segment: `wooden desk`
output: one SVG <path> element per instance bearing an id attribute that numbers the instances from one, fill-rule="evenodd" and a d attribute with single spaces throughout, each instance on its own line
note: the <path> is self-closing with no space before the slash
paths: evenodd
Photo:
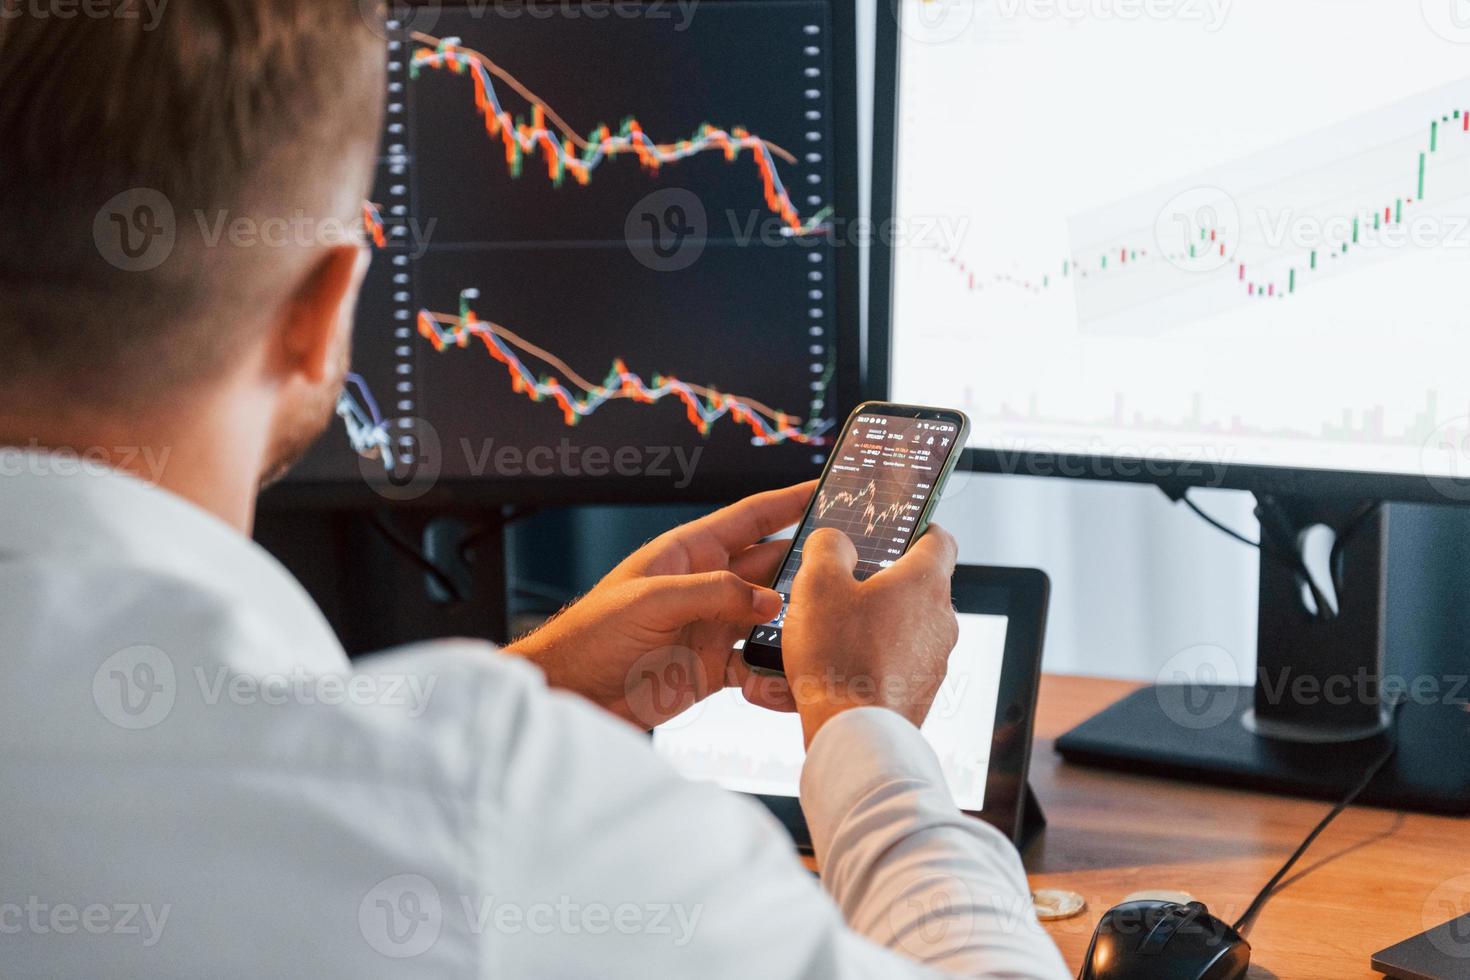
<path id="1" fill-rule="evenodd" d="M 1031 774 L 1049 822 L 1046 834 L 1026 855 L 1033 888 L 1056 887 L 1083 893 L 1089 905 L 1084 914 L 1048 927 L 1070 966 L 1076 971 L 1101 913 L 1135 890 L 1163 888 L 1189 891 L 1225 921 L 1233 921 L 1326 811 L 1327 804 L 1091 769 L 1064 763 L 1052 748 L 1056 737 L 1138 686 L 1132 683 L 1056 675 L 1043 678 Z M 1251 977 L 1327 980 L 1380 977 L 1369 966 L 1370 954 L 1470 909 L 1470 821 L 1355 807 L 1341 814 L 1304 856 L 1260 914 L 1249 937 L 1253 948 Z"/>

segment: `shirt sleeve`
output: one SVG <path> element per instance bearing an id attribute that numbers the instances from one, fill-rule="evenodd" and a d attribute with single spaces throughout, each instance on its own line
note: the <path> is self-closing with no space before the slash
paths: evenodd
<path id="1" fill-rule="evenodd" d="M 1057 979 L 1066 975 L 1054 946 L 1035 925 L 1018 862 L 1003 839 L 959 817 L 937 777 L 937 766 L 922 740 L 882 717 L 850 719 L 820 745 L 808 792 L 838 794 L 823 801 L 823 845 L 837 896 L 852 925 L 799 860 L 785 831 L 755 800 L 682 778 L 652 751 L 647 736 L 576 697 L 546 690 L 528 671 L 500 669 L 474 738 L 489 748 L 479 791 L 477 887 L 515 928 L 501 929 L 493 913 L 478 933 L 484 976 L 596 976 L 610 980 L 668 976 L 798 978 L 936 977 L 949 970 L 976 977 Z M 952 875 L 979 898 L 985 917 L 970 920 L 968 942 L 948 952 L 912 940 L 925 924 L 902 903 L 936 895 L 923 884 L 937 869 Z M 963 921 L 966 909 L 949 908 L 942 922 Z M 1008 901 L 1009 921 L 990 913 Z M 845 777 L 828 769 L 853 766 Z M 849 750 L 848 735 L 862 739 Z"/>
<path id="2" fill-rule="evenodd" d="M 1020 978 L 1056 978 L 1070 976 L 1059 953 L 1036 919 L 1024 870 L 1012 843 L 993 827 L 961 812 L 951 797 L 936 756 L 917 728 L 895 713 L 878 707 L 845 711 L 827 722 L 812 741 L 802 776 L 801 797 L 823 881 L 851 928 L 870 940 L 951 975 Z"/>

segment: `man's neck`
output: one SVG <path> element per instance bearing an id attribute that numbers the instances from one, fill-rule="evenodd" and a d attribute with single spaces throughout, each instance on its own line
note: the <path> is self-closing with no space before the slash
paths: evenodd
<path id="1" fill-rule="evenodd" d="M 0 446 L 29 451 L 72 454 L 90 465 L 106 466 L 167 490 L 211 513 L 248 536 L 251 532 L 262 463 L 268 448 L 258 426 L 243 424 L 241 413 L 174 406 L 166 418 L 151 420 L 99 418 L 57 418 L 0 414 Z"/>

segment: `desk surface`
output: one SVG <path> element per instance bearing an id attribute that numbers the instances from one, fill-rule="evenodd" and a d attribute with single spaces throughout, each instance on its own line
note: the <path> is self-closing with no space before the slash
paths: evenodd
<path id="1" fill-rule="evenodd" d="M 1054 752 L 1053 741 L 1070 728 L 1138 686 L 1134 683 L 1052 675 L 1042 679 L 1031 778 L 1050 822 L 1045 835 L 1026 855 L 1033 888 L 1062 887 L 1085 895 L 1089 907 L 1082 915 L 1048 926 L 1071 968 L 1077 969 L 1101 913 L 1133 891 L 1160 888 L 1187 890 L 1227 921 L 1234 919 L 1322 816 L 1327 804 L 1090 769 L 1065 763 Z M 1470 909 L 1470 821 L 1355 807 L 1341 814 L 1304 856 L 1260 914 L 1251 933 L 1253 978 L 1377 978 L 1369 964 L 1371 954 Z"/>

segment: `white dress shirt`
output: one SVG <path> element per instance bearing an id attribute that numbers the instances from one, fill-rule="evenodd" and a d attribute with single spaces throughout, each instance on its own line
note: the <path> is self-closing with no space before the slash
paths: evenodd
<path id="1" fill-rule="evenodd" d="M 0 450 L 0 976 L 565 978 L 975 976 L 1056 979 L 1067 975 L 1056 949 L 1035 920 L 1017 853 L 993 828 L 957 812 L 928 744 L 899 716 L 873 707 L 839 714 L 814 739 L 802 778 L 802 800 L 824 872 L 820 883 L 801 867 L 782 828 L 754 801 L 677 777 L 636 730 L 576 697 L 547 690 L 537 670 L 478 641 L 435 642 L 352 663 L 301 587 L 265 552 L 211 515 L 149 484 L 59 457 Z"/>

